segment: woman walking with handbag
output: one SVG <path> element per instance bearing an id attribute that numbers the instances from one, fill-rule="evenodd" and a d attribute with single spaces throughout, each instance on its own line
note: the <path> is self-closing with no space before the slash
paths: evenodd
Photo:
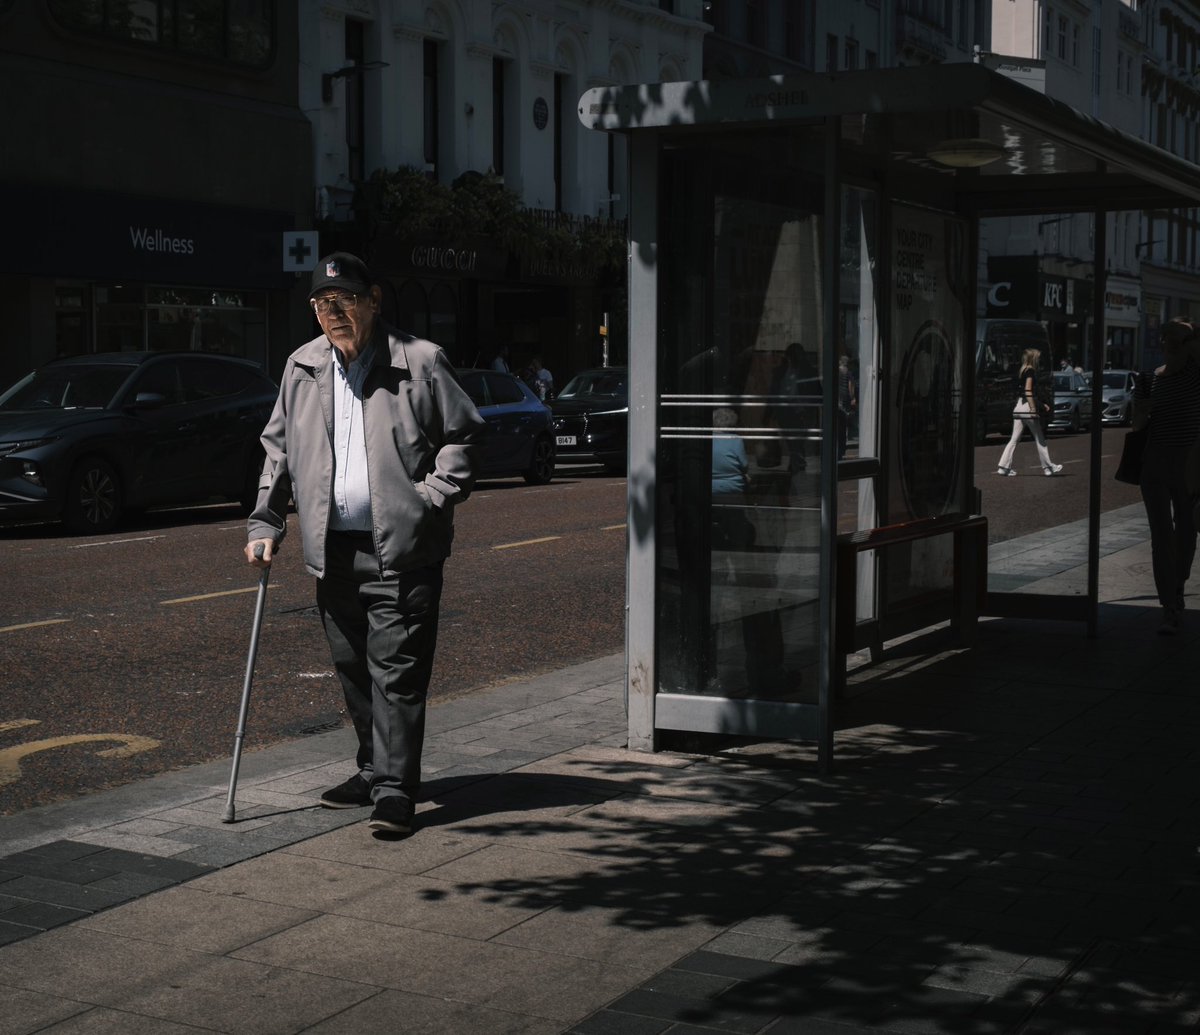
<path id="1" fill-rule="evenodd" d="M 1062 465 L 1052 463 L 1047 446 L 1035 393 L 1035 380 L 1041 353 L 1038 348 L 1029 348 L 1023 351 L 1021 366 L 1017 379 L 1017 400 L 1013 412 L 1013 433 L 999 461 L 997 475 L 1016 476 L 1017 472 L 1012 466 L 1015 450 L 1027 425 L 1034 439 L 1040 462 L 1047 477 L 1061 473 Z M 1042 410 L 1049 413 L 1049 404 L 1042 404 Z"/>
<path id="2" fill-rule="evenodd" d="M 1194 497 L 1199 488 L 1195 469 L 1197 442 L 1200 437 L 1200 338 L 1191 323 L 1176 317 L 1165 326 L 1162 342 L 1165 364 L 1140 376 L 1135 389 L 1134 429 L 1149 425 L 1139 482 L 1151 534 L 1152 564 L 1157 595 L 1163 611 L 1159 634 L 1170 635 L 1177 633 L 1184 604 L 1184 587 L 1189 577 L 1196 547 Z"/>

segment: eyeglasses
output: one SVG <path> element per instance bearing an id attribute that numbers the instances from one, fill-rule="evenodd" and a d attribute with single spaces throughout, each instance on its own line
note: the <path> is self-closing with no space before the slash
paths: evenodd
<path id="1" fill-rule="evenodd" d="M 334 307 L 340 312 L 345 313 L 354 309 L 360 299 L 359 295 L 344 293 L 340 293 L 317 297 L 309 301 L 314 312 L 319 316 L 327 315 Z"/>

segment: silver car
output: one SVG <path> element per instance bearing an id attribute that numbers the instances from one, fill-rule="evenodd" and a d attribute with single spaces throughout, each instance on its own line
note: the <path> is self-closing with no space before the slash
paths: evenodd
<path id="1" fill-rule="evenodd" d="M 1048 429 L 1077 432 L 1082 428 L 1090 426 L 1092 414 L 1092 389 L 1084 375 L 1074 371 L 1064 371 L 1055 374 L 1053 378 L 1054 399 L 1053 414 L 1047 425 Z"/>
<path id="2" fill-rule="evenodd" d="M 1129 370 L 1105 370 L 1103 374 L 1102 387 L 1103 406 L 1102 415 L 1102 423 L 1124 425 L 1130 423 L 1132 416 L 1132 406 L 1133 394 L 1136 383 L 1136 373 Z"/>

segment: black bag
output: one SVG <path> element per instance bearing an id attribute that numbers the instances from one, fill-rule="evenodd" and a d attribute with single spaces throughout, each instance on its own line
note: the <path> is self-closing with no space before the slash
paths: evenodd
<path id="1" fill-rule="evenodd" d="M 1123 444 L 1122 454 L 1114 476 L 1116 480 L 1130 484 L 1139 484 L 1141 475 L 1144 454 L 1147 442 L 1149 427 L 1127 431 Z"/>

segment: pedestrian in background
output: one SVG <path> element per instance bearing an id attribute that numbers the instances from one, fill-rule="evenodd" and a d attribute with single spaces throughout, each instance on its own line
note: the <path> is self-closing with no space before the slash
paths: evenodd
<path id="1" fill-rule="evenodd" d="M 317 605 L 358 740 L 357 773 L 322 795 L 321 804 L 335 809 L 375 805 L 368 826 L 398 835 L 411 832 L 420 777 L 427 693 L 436 642 L 444 560 L 451 550 L 453 507 L 468 496 L 475 477 L 484 424 L 440 347 L 385 326 L 380 316 L 381 291 L 360 259 L 345 252 L 322 258 L 312 276 L 310 302 L 323 333 L 296 350 L 286 361 L 276 406 L 261 438 L 266 455 L 256 507 L 249 519 L 246 558 L 257 567 L 269 566 L 285 535 L 289 499 L 296 502 L 306 569 L 316 577 Z"/>
<path id="2" fill-rule="evenodd" d="M 1036 379 L 1041 353 L 1039 349 L 1029 348 L 1024 350 L 1016 385 L 1016 401 L 1013 412 L 1013 426 L 1012 435 L 1000 458 L 997 474 L 1005 476 L 1016 476 L 1017 472 L 1012 466 L 1016 448 L 1027 425 L 1034 439 L 1039 459 L 1046 476 L 1052 476 L 1061 472 L 1063 466 L 1053 463 L 1049 453 L 1041 420 L 1041 413 L 1049 414 L 1050 408 L 1048 403 L 1039 404 L 1036 397 Z"/>
<path id="3" fill-rule="evenodd" d="M 1189 577 L 1196 547 L 1195 498 L 1200 489 L 1200 473 L 1196 471 L 1200 434 L 1200 338 L 1190 322 L 1176 317 L 1165 326 L 1162 341 L 1165 363 L 1154 370 L 1141 373 L 1135 386 L 1134 429 L 1149 426 L 1139 482 L 1151 535 L 1152 563 L 1156 592 L 1163 611 L 1159 634 L 1170 635 L 1177 633 L 1184 604 L 1185 585 Z"/>

